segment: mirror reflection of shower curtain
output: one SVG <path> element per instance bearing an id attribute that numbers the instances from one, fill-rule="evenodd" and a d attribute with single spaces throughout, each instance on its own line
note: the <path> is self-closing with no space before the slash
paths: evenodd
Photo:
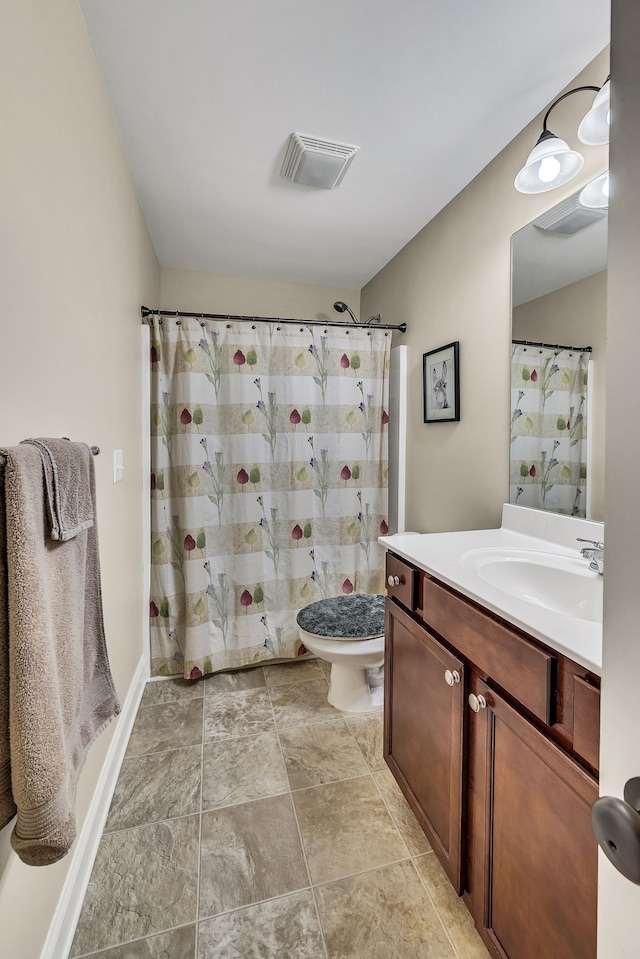
<path id="1" fill-rule="evenodd" d="M 582 517 L 586 517 L 587 499 L 588 372 L 590 353 L 519 344 L 512 345 L 511 384 L 510 502 L 518 505 Z"/>
<path id="2" fill-rule="evenodd" d="M 376 539 L 387 531 L 387 442 L 390 333 L 384 330 L 202 320 L 151 317 L 151 620 L 152 674 L 197 676 L 275 659 L 290 659 L 305 652 L 295 621 L 299 608 L 330 595 L 383 592 L 384 554 Z"/>

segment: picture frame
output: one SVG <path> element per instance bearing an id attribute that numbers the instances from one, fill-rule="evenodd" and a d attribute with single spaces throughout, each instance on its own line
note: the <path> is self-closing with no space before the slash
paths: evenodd
<path id="1" fill-rule="evenodd" d="M 459 345 L 459 340 L 423 354 L 423 405 L 424 423 L 453 422 L 460 421 Z"/>

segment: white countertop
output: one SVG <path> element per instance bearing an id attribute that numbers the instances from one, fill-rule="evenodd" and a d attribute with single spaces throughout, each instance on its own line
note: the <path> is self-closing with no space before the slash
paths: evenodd
<path id="1" fill-rule="evenodd" d="M 602 675 L 602 624 L 569 616 L 531 603 L 505 592 L 481 578 L 477 572 L 462 565 L 461 558 L 469 550 L 491 548 L 527 549 L 573 557 L 579 556 L 580 544 L 575 541 L 578 536 L 596 540 L 604 540 L 603 524 L 545 513 L 520 507 L 504 505 L 502 528 L 442 533 L 422 534 L 408 533 L 379 537 L 382 546 L 435 577 L 596 674 Z"/>

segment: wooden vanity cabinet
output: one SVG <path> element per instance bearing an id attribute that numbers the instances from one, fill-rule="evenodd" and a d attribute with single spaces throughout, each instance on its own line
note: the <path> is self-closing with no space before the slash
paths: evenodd
<path id="1" fill-rule="evenodd" d="M 590 808 L 598 795 L 599 680 L 582 667 L 506 623 L 398 557 L 393 557 L 395 575 L 412 573 L 420 598 L 412 610 L 404 609 L 396 597 L 386 598 L 385 720 L 384 756 L 457 892 L 461 894 L 491 955 L 497 959 L 596 959 L 597 844 L 590 827 Z"/>
<path id="2" fill-rule="evenodd" d="M 462 660 L 454 655 L 400 608 L 388 601 L 386 613 L 385 692 L 385 758 L 458 894 L 462 893 L 463 738 L 466 667 Z"/>
<path id="3" fill-rule="evenodd" d="M 476 923 L 495 956 L 517 959 L 596 959 L 597 847 L 590 823 L 590 808 L 599 795 L 596 781 L 576 762 L 485 683 L 478 679 L 474 684 L 478 696 L 483 695 L 486 706 L 470 718 L 470 736 L 474 741 L 474 788 L 470 800 L 474 806 L 473 860 L 476 872 L 473 911 Z"/>

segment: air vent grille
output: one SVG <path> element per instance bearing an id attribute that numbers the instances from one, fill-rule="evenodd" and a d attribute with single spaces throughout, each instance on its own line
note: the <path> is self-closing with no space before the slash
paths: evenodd
<path id="1" fill-rule="evenodd" d="M 281 177 L 306 185 L 327 189 L 333 189 L 339 185 L 360 147 L 296 133 L 291 133 L 281 171 Z"/>
<path id="2" fill-rule="evenodd" d="M 607 210 L 587 208 L 581 205 L 579 201 L 579 192 L 569 197 L 532 222 L 539 229 L 545 231 L 571 235 L 600 220 L 607 215 Z"/>

